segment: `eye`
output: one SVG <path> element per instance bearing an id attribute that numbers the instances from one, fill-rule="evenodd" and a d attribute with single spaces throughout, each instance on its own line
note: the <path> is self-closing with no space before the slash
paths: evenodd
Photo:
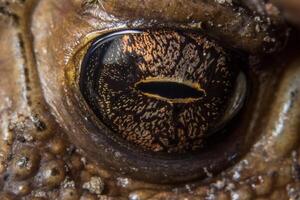
<path id="1" fill-rule="evenodd" d="M 261 55 L 276 52 L 283 46 L 287 33 L 282 22 L 277 16 L 261 15 L 234 3 L 215 1 L 158 1 L 142 4 L 138 1 L 96 1 L 86 6 L 80 1 L 67 1 L 52 3 L 41 0 L 33 17 L 32 27 L 33 45 L 39 78 L 46 103 L 56 122 L 54 128 L 61 127 L 56 133 L 67 134 L 71 145 L 76 147 L 76 153 L 87 158 L 82 170 L 75 171 L 74 176 L 75 185 L 80 187 L 85 180 L 81 173 L 90 170 L 92 176 L 99 175 L 105 183 L 104 195 L 128 197 L 129 193 L 137 191 L 144 198 L 143 190 L 169 191 L 179 198 L 183 197 L 182 192 L 191 192 L 193 196 L 204 192 L 206 198 L 213 198 L 212 194 L 223 192 L 234 198 L 245 193 L 239 191 L 260 189 L 257 181 L 274 174 L 269 182 L 278 182 L 276 177 L 281 177 L 279 168 L 273 169 L 274 164 L 280 167 L 283 162 L 278 162 L 272 158 L 287 154 L 284 146 L 292 147 L 292 137 L 282 135 L 284 115 L 279 112 L 282 108 L 286 111 L 285 102 L 274 102 L 275 96 L 285 96 L 290 90 L 281 86 L 288 75 L 283 79 L 278 75 L 281 71 L 273 64 L 263 64 L 264 68 L 257 68 L 252 65 L 253 58 L 248 54 Z M 122 179 L 129 183 L 125 186 L 118 181 Z M 226 185 L 219 188 L 220 181 Z M 275 135 L 274 129 L 282 132 Z M 282 60 L 286 57 L 277 56 Z M 173 198 L 172 194 L 165 197 Z"/>
<path id="2" fill-rule="evenodd" d="M 242 106 L 246 91 L 246 83 L 245 76 L 229 52 L 204 36 L 198 34 L 174 31 L 124 31 L 108 34 L 95 39 L 88 50 L 82 63 L 79 82 L 81 92 L 89 106 L 101 122 L 112 131 L 113 137 L 120 137 L 138 148 L 155 152 L 166 152 L 171 153 L 200 151 L 208 137 L 216 133 L 232 119 Z M 236 87 L 242 85 L 241 89 Z"/>
<path id="3" fill-rule="evenodd" d="M 248 82 L 243 67 L 242 56 L 235 53 L 231 50 L 222 47 L 217 42 L 202 34 L 186 30 L 126 30 L 102 34 L 97 37 L 85 48 L 80 53 L 75 72 L 71 73 L 77 75 L 69 77 L 74 96 L 69 97 L 78 113 L 86 118 L 85 122 L 87 127 L 93 126 L 93 130 L 88 133 L 96 145 L 93 149 L 102 161 L 109 157 L 108 165 L 117 171 L 121 171 L 134 177 L 155 182 L 165 182 L 184 181 L 206 176 L 207 168 L 211 172 L 216 172 L 228 165 L 242 152 L 244 147 L 239 144 L 244 136 L 230 133 L 229 129 L 233 128 L 232 122 L 241 110 L 245 102 L 248 86 Z M 159 179 L 164 175 L 164 180 Z"/>

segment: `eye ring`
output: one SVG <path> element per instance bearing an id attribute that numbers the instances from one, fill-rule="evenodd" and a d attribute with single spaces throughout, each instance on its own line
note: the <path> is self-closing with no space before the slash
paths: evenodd
<path id="1" fill-rule="evenodd" d="M 99 160 L 107 166 L 119 173 L 129 175 L 138 179 L 147 180 L 151 182 L 169 183 L 186 181 L 209 176 L 222 170 L 236 160 L 245 149 L 244 142 L 244 136 L 235 132 L 214 147 L 213 149 L 205 149 L 205 151 L 180 155 L 174 154 L 153 153 L 134 148 L 123 141 L 112 137 L 112 131 L 93 114 L 87 115 L 90 110 L 89 106 L 85 103 L 85 98 L 81 95 L 77 86 L 74 90 L 75 97 L 69 98 L 73 105 L 78 105 L 79 115 L 84 116 L 86 128 L 85 134 L 89 134 L 88 138 L 80 139 L 87 136 L 83 134 L 79 135 L 72 135 L 76 144 L 95 160 Z M 235 94 L 237 98 L 235 102 L 244 102 L 247 90 L 248 90 L 247 78 L 243 72 L 239 76 L 239 81 L 242 81 Z M 121 32 L 113 33 L 113 37 L 117 37 L 124 34 L 133 33 L 127 29 L 125 32 Z M 241 110 L 243 103 L 239 103 L 233 112 L 236 114 Z M 220 128 L 213 131 L 215 132 L 220 131 Z M 140 31 L 134 31 L 134 33 L 140 33 Z M 96 45 L 101 44 L 97 40 Z M 90 147 L 89 143 L 95 145 Z M 230 117 L 228 121 L 232 120 Z M 103 38 L 107 38 L 105 35 Z M 225 125 L 219 125 L 222 127 Z"/>

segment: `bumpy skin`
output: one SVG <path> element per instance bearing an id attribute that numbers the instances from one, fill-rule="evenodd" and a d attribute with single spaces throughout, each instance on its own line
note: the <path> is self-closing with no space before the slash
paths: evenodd
<path id="1" fill-rule="evenodd" d="M 64 108 L 65 104 L 61 103 L 59 94 L 63 92 L 63 88 L 65 76 L 62 70 L 81 42 L 86 35 L 102 27 L 125 26 L 115 18 L 109 17 L 111 25 L 99 23 L 99 18 L 108 16 L 104 13 L 96 14 L 91 6 L 85 10 L 86 15 L 82 15 L 81 1 L 41 1 L 37 2 L 31 1 L 1 1 L 0 38 L 1 51 L 0 58 L 0 121 L 1 127 L 0 136 L 1 160 L 0 167 L 1 179 L 0 183 L 1 191 L 1 199 L 134 199 L 201 199 L 209 198 L 224 199 L 298 199 L 300 194 L 299 175 L 299 139 L 300 109 L 299 104 L 300 70 L 299 49 L 292 45 L 282 53 L 261 64 L 264 68 L 252 70 L 256 78 L 252 90 L 253 95 L 245 113 L 242 118 L 244 124 L 237 130 L 249 135 L 255 135 L 255 141 L 250 141 L 251 147 L 240 161 L 228 169 L 224 169 L 223 173 L 213 176 L 207 171 L 209 178 L 207 180 L 175 185 L 160 185 L 145 183 L 123 176 L 116 175 L 109 170 L 105 170 L 84 156 L 93 157 L 76 148 L 71 143 L 88 142 L 86 137 L 78 138 L 66 137 L 66 134 L 73 132 L 76 128 L 63 123 L 69 121 L 65 116 L 57 114 L 65 112 Z M 187 19 L 185 14 L 177 16 Z M 158 4 L 165 1 L 152 1 Z M 296 39 L 294 44 L 300 44 Z"/>

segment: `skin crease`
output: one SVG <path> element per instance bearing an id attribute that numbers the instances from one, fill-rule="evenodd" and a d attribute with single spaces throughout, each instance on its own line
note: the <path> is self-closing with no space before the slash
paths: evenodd
<path id="1" fill-rule="evenodd" d="M 68 84 L 65 80 L 66 76 L 74 78 L 73 70 L 63 71 L 74 57 L 80 57 L 82 47 L 95 35 L 95 30 L 107 29 L 126 25 L 110 15 L 108 22 L 99 23 L 99 18 L 108 18 L 104 12 L 100 15 L 82 14 L 81 1 L 41 1 L 15 2 L 8 4 L 1 1 L 0 28 L 0 41 L 1 47 L 0 62 L 0 147 L 1 151 L 0 182 L 1 199 L 80 199 L 97 199 L 106 198 L 125 199 L 138 197 L 141 199 L 298 199 L 300 194 L 299 173 L 300 158 L 298 154 L 299 144 L 300 107 L 299 103 L 300 75 L 299 44 L 295 38 L 282 53 L 262 61 L 259 67 L 254 69 L 252 73 L 257 76 L 253 85 L 253 91 L 240 125 L 237 129 L 247 135 L 251 147 L 240 160 L 222 173 L 208 179 L 173 185 L 166 184 L 160 185 L 147 183 L 116 174 L 97 165 L 98 160 L 90 156 L 93 148 L 87 151 L 77 149 L 71 144 L 90 144 L 88 137 L 73 138 L 65 136 L 78 131 L 71 121 L 76 113 L 70 113 L 65 107 L 63 95 Z M 30 162 L 20 162 L 22 155 L 26 155 Z M 104 8 L 110 9 L 109 5 L 103 4 Z M 72 121 L 77 123 L 80 127 L 80 121 Z M 18 167 L 25 164 L 26 168 Z M 90 13 L 96 11 L 90 8 Z M 208 177 L 212 176 L 208 170 Z M 74 63 L 80 62 L 75 59 Z"/>

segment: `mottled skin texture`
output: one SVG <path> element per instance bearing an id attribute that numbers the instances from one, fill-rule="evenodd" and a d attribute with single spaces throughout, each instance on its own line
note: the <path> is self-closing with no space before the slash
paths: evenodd
<path id="1" fill-rule="evenodd" d="M 114 17 L 109 17 L 109 22 L 99 22 L 99 18 L 106 18 L 104 13 L 98 15 L 93 7 L 85 11 L 86 15 L 82 15 L 81 1 L 42 1 L 37 4 L 33 1 L 0 1 L 0 44 L 1 48 L 0 61 L 0 137 L 1 150 L 0 177 L 1 199 L 98 199 L 104 198 L 119 199 L 133 199 L 137 196 L 141 199 L 203 199 L 207 198 L 226 199 L 299 199 L 300 188 L 299 181 L 299 109 L 300 66 L 298 40 L 293 41 L 284 52 L 262 62 L 261 67 L 250 72 L 254 77 L 251 100 L 246 109 L 245 115 L 241 116 L 241 124 L 236 130 L 249 136 L 250 147 L 245 155 L 236 163 L 222 173 L 214 176 L 207 170 L 207 179 L 184 183 L 159 185 L 146 183 L 115 174 L 109 169 L 105 170 L 97 165 L 100 161 L 92 157 L 93 147 L 84 151 L 76 149 L 73 144 L 89 144 L 88 137 L 69 137 L 79 129 L 83 120 L 74 121 L 76 113 L 64 108 L 71 102 L 62 101 L 61 94 L 65 95 L 63 86 L 67 84 L 66 76 L 71 79 L 75 76 L 70 69 L 65 77 L 64 70 L 69 60 L 88 40 L 86 36 L 94 35 L 95 31 L 103 28 L 128 27 Z M 184 12 L 177 15 L 166 15 L 187 19 Z M 166 23 L 172 23 L 173 18 L 161 19 Z M 75 58 L 74 63 L 79 62 Z M 242 41 L 237 39 L 236 43 Z M 158 3 L 163 1 L 153 1 Z"/>

